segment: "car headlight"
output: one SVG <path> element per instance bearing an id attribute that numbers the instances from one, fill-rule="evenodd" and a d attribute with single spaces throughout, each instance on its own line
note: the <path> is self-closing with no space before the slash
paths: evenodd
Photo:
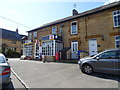
<path id="1" fill-rule="evenodd" d="M 78 63 L 79 64 L 82 62 L 79 60 Z"/>

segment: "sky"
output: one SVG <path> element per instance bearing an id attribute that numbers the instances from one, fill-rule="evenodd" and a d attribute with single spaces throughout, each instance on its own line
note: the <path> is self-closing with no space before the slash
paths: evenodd
<path id="1" fill-rule="evenodd" d="M 14 31 L 18 28 L 20 34 L 27 35 L 27 31 L 31 30 L 40 26 L 47 23 L 60 19 L 67 17 L 72 15 L 72 11 L 74 8 L 80 13 L 88 10 L 93 9 L 100 6 L 110 3 L 114 1 L 119 1 L 117 0 L 83 0 L 41 0 L 43 1 L 39 0 L 0 0 L 0 28 L 2 28 Z M 76 4 L 76 7 L 74 7 L 74 4 Z"/>

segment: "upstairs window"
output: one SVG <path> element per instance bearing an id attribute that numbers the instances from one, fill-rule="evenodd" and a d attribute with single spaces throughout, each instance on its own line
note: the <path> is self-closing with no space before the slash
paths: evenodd
<path id="1" fill-rule="evenodd" d="M 52 28 L 52 34 L 57 34 L 57 27 L 55 26 L 53 27 Z"/>
<path id="2" fill-rule="evenodd" d="M 77 26 L 77 22 L 75 21 L 76 22 L 72 22 L 71 25 L 71 34 L 77 34 L 78 33 Z"/>
<path id="3" fill-rule="evenodd" d="M 114 26 L 115 27 L 119 27 L 120 25 L 120 10 L 116 10 L 118 11 L 114 11 L 113 14 Z"/>
<path id="4" fill-rule="evenodd" d="M 37 32 L 34 32 L 34 38 L 38 37 L 37 36 Z"/>
<path id="5" fill-rule="evenodd" d="M 32 33 L 30 33 L 29 32 L 28 37 L 29 40 L 32 39 Z"/>

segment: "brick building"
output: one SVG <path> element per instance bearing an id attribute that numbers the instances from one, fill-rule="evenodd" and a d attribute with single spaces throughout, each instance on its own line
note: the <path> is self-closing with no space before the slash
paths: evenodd
<path id="1" fill-rule="evenodd" d="M 17 31 L 12 31 L 5 29 L 0 28 L 0 48 L 1 52 L 7 53 L 8 50 L 11 50 L 15 52 L 21 53 L 21 51 L 22 47 L 21 49 L 22 43 L 22 37 L 24 37 L 24 35 L 20 35 L 18 32 L 18 29 L 15 30 Z"/>
<path id="2" fill-rule="evenodd" d="M 81 13 L 78 13 L 74 8 L 73 13 L 73 15 L 72 16 L 57 20 L 53 22 L 48 23 L 41 26 L 32 30 L 28 31 L 28 40 L 25 44 L 24 46 L 27 47 L 28 55 L 34 58 L 40 55 L 41 52 L 43 54 L 49 58 L 54 59 L 56 52 L 61 52 L 60 57 L 61 55 L 61 59 L 77 59 L 78 57 L 78 51 L 84 51 L 88 53 L 82 55 L 84 56 L 88 54 L 89 55 L 93 55 L 104 50 L 111 48 L 119 48 L 120 46 L 120 1 L 118 2 L 116 2 L 106 5 Z M 25 50 L 24 54 L 26 52 Z"/>

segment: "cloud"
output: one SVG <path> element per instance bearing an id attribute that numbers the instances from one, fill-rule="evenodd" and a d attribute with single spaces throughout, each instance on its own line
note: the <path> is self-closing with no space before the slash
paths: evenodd
<path id="1" fill-rule="evenodd" d="M 113 2 L 115 2 L 120 1 L 120 0 L 108 0 L 104 3 L 105 5 Z"/>

